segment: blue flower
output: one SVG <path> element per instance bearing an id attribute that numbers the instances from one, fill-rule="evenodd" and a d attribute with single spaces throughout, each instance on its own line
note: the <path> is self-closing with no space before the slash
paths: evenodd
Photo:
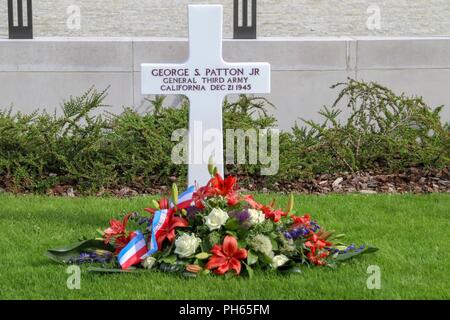
<path id="1" fill-rule="evenodd" d="M 285 238 L 290 240 L 291 238 L 292 240 L 292 237 L 290 233 L 290 232 L 287 231 L 285 232 L 284 233 Z"/>

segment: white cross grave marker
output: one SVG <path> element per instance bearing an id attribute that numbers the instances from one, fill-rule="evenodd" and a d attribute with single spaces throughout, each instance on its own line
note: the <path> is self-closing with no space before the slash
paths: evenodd
<path id="1" fill-rule="evenodd" d="M 231 94 L 270 93 L 270 65 L 266 63 L 226 63 L 222 57 L 222 5 L 188 5 L 189 27 L 189 59 L 183 64 L 141 64 L 142 94 L 183 94 L 187 96 L 190 102 L 189 119 L 189 142 L 188 177 L 189 185 L 199 184 L 201 186 L 206 184 L 210 178 L 207 167 L 209 159 L 212 155 L 220 173 L 224 174 L 223 166 L 224 160 L 223 153 L 222 108 L 224 96 Z M 211 132 L 221 132 L 216 138 L 210 136 Z M 212 137 L 213 141 L 204 147 L 204 141 L 209 142 Z"/>

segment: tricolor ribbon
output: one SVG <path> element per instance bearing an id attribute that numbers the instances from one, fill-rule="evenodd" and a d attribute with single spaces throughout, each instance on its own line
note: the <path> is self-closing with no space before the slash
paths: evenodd
<path id="1" fill-rule="evenodd" d="M 193 186 L 191 186 L 181 194 L 179 195 L 178 199 L 178 203 L 177 207 L 180 209 L 185 209 L 191 206 L 192 206 L 192 201 L 193 195 L 195 191 L 195 187 Z M 173 203 L 170 203 L 170 207 L 173 207 Z"/>
<path id="2" fill-rule="evenodd" d="M 127 245 L 121 250 L 118 256 L 118 260 L 121 267 L 125 270 L 132 266 L 141 262 L 141 261 L 147 253 L 147 247 L 145 239 L 143 235 L 140 231 L 136 231 L 131 234 L 131 239 Z"/>
<path id="3" fill-rule="evenodd" d="M 166 228 L 169 221 L 169 211 L 174 207 L 174 203 L 170 203 L 170 209 L 165 209 L 156 211 L 153 218 L 152 227 L 152 231 L 150 239 L 150 249 L 143 258 L 151 255 L 155 253 L 159 250 L 157 242 L 157 239 L 162 229 Z M 192 198 L 195 191 L 195 187 L 191 186 L 179 196 L 177 208 L 181 209 L 185 209 L 192 206 Z"/>
<path id="4" fill-rule="evenodd" d="M 150 242 L 150 248 L 146 256 L 150 256 L 158 251 L 158 247 L 157 240 L 156 240 L 160 233 L 162 228 L 168 224 L 169 220 L 169 210 L 167 209 L 163 209 L 165 210 L 160 210 L 155 212 L 153 219 L 152 226 L 152 232 Z"/>

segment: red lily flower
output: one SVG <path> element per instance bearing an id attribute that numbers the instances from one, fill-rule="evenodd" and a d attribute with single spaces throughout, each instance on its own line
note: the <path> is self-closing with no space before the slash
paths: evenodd
<path id="1" fill-rule="evenodd" d="M 272 219 L 276 224 L 281 218 L 282 217 L 287 215 L 287 213 L 279 209 L 273 209 L 274 204 L 274 200 L 270 205 L 266 206 L 265 206 L 255 201 L 253 197 L 251 195 L 243 196 L 243 200 L 247 202 L 253 209 L 261 210 L 265 215 L 266 219 Z"/>
<path id="2" fill-rule="evenodd" d="M 268 219 L 272 219 L 276 224 L 281 218 L 282 217 L 287 215 L 287 213 L 279 209 L 274 209 L 270 207 L 265 206 L 262 209 L 262 211 L 265 215 L 267 220 Z"/>
<path id="3" fill-rule="evenodd" d="M 169 207 L 169 200 L 165 197 L 164 197 L 160 199 L 159 204 L 159 208 L 145 208 L 144 210 L 152 214 L 153 214 L 157 211 L 163 209 L 168 209 Z"/>
<path id="4" fill-rule="evenodd" d="M 228 195 L 227 198 L 227 202 L 228 206 L 234 206 L 239 203 L 239 196 L 235 193 Z"/>
<path id="5" fill-rule="evenodd" d="M 242 200 L 246 201 L 253 209 L 261 210 L 264 206 L 261 204 L 255 201 L 252 195 L 245 195 Z"/>
<path id="6" fill-rule="evenodd" d="M 293 226 L 295 227 L 304 226 L 308 226 L 311 220 L 311 218 L 309 214 L 305 214 L 305 215 L 301 217 L 299 216 L 292 215 L 291 218 L 293 221 Z"/>
<path id="7" fill-rule="evenodd" d="M 247 251 L 244 249 L 238 247 L 237 240 L 233 237 L 228 235 L 224 238 L 223 245 L 216 244 L 211 250 L 212 255 L 205 267 L 210 270 L 215 268 L 215 274 L 222 275 L 229 271 L 230 269 L 235 271 L 238 276 L 241 270 L 241 264 L 240 260 L 243 260 L 247 258 Z"/>
<path id="8" fill-rule="evenodd" d="M 307 253 L 307 257 L 313 264 L 320 265 L 324 265 L 326 264 L 324 260 L 329 254 L 330 253 L 326 250 L 322 250 L 326 247 L 332 245 L 332 243 L 325 241 L 327 240 L 321 239 L 316 233 L 309 238 L 307 242 L 305 242 L 305 246 L 308 247 L 311 251 Z"/>
<path id="9" fill-rule="evenodd" d="M 196 207 L 200 209 L 204 209 L 203 200 L 207 198 L 208 197 L 213 196 L 213 192 L 211 191 L 209 187 L 205 186 L 200 188 L 194 192 L 192 199 Z"/>
<path id="10" fill-rule="evenodd" d="M 115 252 L 116 255 L 118 255 L 123 248 L 130 242 L 131 238 L 131 236 L 129 235 L 127 236 L 121 236 L 116 238 L 114 242 Z"/>
<path id="11" fill-rule="evenodd" d="M 124 217 L 123 221 L 112 219 L 110 221 L 110 227 L 105 230 L 104 231 L 103 236 L 105 239 L 105 243 L 109 243 L 112 237 L 113 238 L 119 236 L 125 236 L 126 232 L 126 226 L 130 217 L 131 213 L 129 214 L 128 214 Z"/>
<path id="12" fill-rule="evenodd" d="M 170 242 L 172 242 L 175 238 L 175 229 L 179 227 L 185 227 L 189 226 L 189 224 L 187 220 L 183 218 L 174 216 L 174 213 L 171 209 L 168 213 L 169 217 L 169 219 L 168 223 L 163 226 L 158 233 L 157 239 L 158 248 L 162 248 L 163 241 L 166 239 Z"/>
<path id="13" fill-rule="evenodd" d="M 203 200 L 209 197 L 222 196 L 226 198 L 229 206 L 235 205 L 240 201 L 236 192 L 236 177 L 230 176 L 225 179 L 224 180 L 220 174 L 216 174 L 213 178 L 212 177 L 206 186 L 200 188 L 195 192 L 193 196 L 193 200 L 197 208 L 204 208 L 203 204 Z"/>
<path id="14" fill-rule="evenodd" d="M 326 263 L 323 259 L 327 257 L 325 256 L 329 256 L 328 255 L 327 253 L 324 257 L 321 253 L 321 255 L 320 257 L 314 256 L 310 251 L 307 255 L 307 257 L 310 261 L 312 263 L 316 265 L 321 266 L 325 265 Z M 324 251 L 323 253 L 325 253 Z"/>
<path id="15" fill-rule="evenodd" d="M 292 228 L 305 227 L 310 227 L 311 220 L 311 216 L 309 214 L 305 214 L 303 217 L 295 216 L 297 215 L 292 215 L 291 218 L 293 221 Z"/>
<path id="16" fill-rule="evenodd" d="M 230 176 L 225 179 L 224 180 L 220 174 L 216 174 L 209 182 L 208 185 L 213 188 L 216 194 L 217 195 L 228 196 L 226 195 L 233 194 L 235 191 L 235 187 L 237 179 L 236 177 Z"/>

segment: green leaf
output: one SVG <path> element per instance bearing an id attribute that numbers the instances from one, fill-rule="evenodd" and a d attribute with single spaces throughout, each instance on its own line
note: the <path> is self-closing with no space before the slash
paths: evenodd
<path id="1" fill-rule="evenodd" d="M 246 270 L 248 274 L 250 279 L 252 279 L 254 275 L 254 271 L 253 270 L 249 265 L 244 262 L 241 262 L 246 266 Z"/>
<path id="2" fill-rule="evenodd" d="M 258 260 L 258 255 L 253 252 L 252 250 L 248 250 L 247 263 L 249 265 L 251 265 L 255 264 Z"/>
<path id="3" fill-rule="evenodd" d="M 338 254 L 334 259 L 337 261 L 345 261 L 355 257 L 363 254 L 372 253 L 378 251 L 378 248 L 370 246 L 366 246 L 363 250 L 355 251 L 357 250 L 352 250 L 347 253 L 342 254 Z"/>
<path id="4" fill-rule="evenodd" d="M 177 258 L 176 255 L 170 255 L 166 257 L 165 256 L 162 260 L 161 258 L 161 262 L 163 262 L 169 264 L 175 264 L 177 262 Z"/>
<path id="5" fill-rule="evenodd" d="M 230 235 L 237 239 L 237 233 L 234 231 L 228 231 L 230 230 L 226 231 L 226 234 Z"/>
<path id="6" fill-rule="evenodd" d="M 272 238 L 270 238 L 271 240 L 271 242 L 273 250 L 277 251 L 279 249 L 278 244 L 276 240 Z"/>
<path id="7" fill-rule="evenodd" d="M 301 268 L 297 265 L 295 265 L 288 268 L 281 268 L 281 266 L 278 270 L 279 272 L 287 274 L 301 274 L 302 272 Z"/>
<path id="8" fill-rule="evenodd" d="M 238 240 L 238 244 L 239 248 L 246 248 L 248 244 L 247 244 L 246 240 L 241 239 L 243 240 Z"/>
<path id="9" fill-rule="evenodd" d="M 48 258 L 56 262 L 66 264 L 71 263 L 78 258 L 81 253 L 86 252 L 92 252 L 98 250 L 102 250 L 106 251 L 113 252 L 114 250 L 113 246 L 109 244 L 105 244 L 104 239 L 94 239 L 90 240 L 87 240 L 56 248 L 47 250 L 46 255 Z"/>
<path id="10" fill-rule="evenodd" d="M 199 260 L 204 260 L 209 258 L 210 254 L 209 254 L 205 252 L 202 252 L 198 254 L 194 257 Z"/>
<path id="11" fill-rule="evenodd" d="M 225 225 L 225 229 L 227 230 L 234 231 L 238 229 L 239 227 L 239 221 L 237 219 L 233 218 L 229 219 L 228 219 Z"/>
<path id="12" fill-rule="evenodd" d="M 238 238 L 241 239 L 246 239 L 249 233 L 249 231 L 247 229 L 241 228 L 237 231 Z"/>
<path id="13" fill-rule="evenodd" d="M 265 264 L 270 264 L 268 265 L 272 264 L 272 259 L 268 256 L 262 253 L 258 253 L 259 260 L 261 261 Z"/>
<path id="14" fill-rule="evenodd" d="M 211 270 L 207 269 L 205 269 L 200 272 L 204 275 L 207 275 L 211 273 Z"/>
<path id="15" fill-rule="evenodd" d="M 160 270 L 164 272 L 173 273 L 181 273 L 185 271 L 185 266 L 184 264 L 174 263 L 176 264 L 161 263 L 159 267 Z"/>

